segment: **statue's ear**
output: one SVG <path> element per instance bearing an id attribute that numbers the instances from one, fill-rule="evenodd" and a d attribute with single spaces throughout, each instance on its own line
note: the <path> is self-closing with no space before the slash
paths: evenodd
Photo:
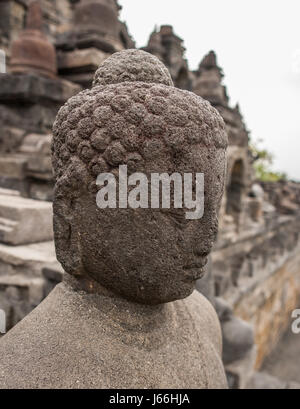
<path id="1" fill-rule="evenodd" d="M 84 269 L 82 263 L 80 234 L 77 223 L 74 223 L 74 213 L 75 201 L 80 199 L 80 197 L 86 193 L 85 189 L 89 182 L 90 177 L 84 164 L 77 158 L 73 158 L 69 163 L 63 174 L 56 181 L 54 192 L 53 210 L 54 214 L 53 219 L 55 245 L 57 258 L 67 273 L 78 276 L 84 275 Z"/>
<path id="2" fill-rule="evenodd" d="M 80 236 L 75 223 L 72 223 L 72 213 L 71 199 L 68 195 L 64 196 L 58 196 L 56 191 L 53 206 L 54 214 L 53 218 L 54 234 L 56 253 L 58 261 L 60 262 L 66 272 L 73 275 L 80 276 L 84 274 L 84 269 L 82 264 Z"/>

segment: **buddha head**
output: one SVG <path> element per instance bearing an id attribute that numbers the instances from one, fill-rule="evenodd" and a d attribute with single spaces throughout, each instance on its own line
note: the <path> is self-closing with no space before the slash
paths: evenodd
<path id="1" fill-rule="evenodd" d="M 187 297 L 193 292 L 196 280 L 200 278 L 217 233 L 218 225 L 217 216 L 224 185 L 227 139 L 224 122 L 216 110 L 206 101 L 190 92 L 176 89 L 166 68 L 156 57 L 139 50 L 126 50 L 115 54 L 106 60 L 96 73 L 92 90 L 83 91 L 68 101 L 60 110 L 54 123 L 52 150 L 55 179 L 54 210 L 54 228 L 57 257 L 66 272 L 78 278 L 90 278 L 117 295 L 132 301 L 145 304 L 160 304 Z M 176 175 L 184 181 L 185 174 L 202 174 L 204 179 L 203 217 L 188 218 L 184 200 L 181 207 L 172 206 L 176 182 L 170 184 L 170 207 L 164 206 L 161 199 L 158 206 L 151 206 L 151 179 L 154 174 Z M 148 180 L 149 205 L 124 206 L 124 196 L 121 205 L 120 186 L 122 175 L 120 169 L 127 169 L 128 195 L 134 195 L 137 188 L 130 178 L 136 179 L 136 175 L 143 175 L 144 181 Z M 116 189 L 114 206 L 99 206 L 98 198 L 104 183 L 101 175 L 110 175 Z M 137 204 L 141 198 L 140 192 L 135 199 Z"/>

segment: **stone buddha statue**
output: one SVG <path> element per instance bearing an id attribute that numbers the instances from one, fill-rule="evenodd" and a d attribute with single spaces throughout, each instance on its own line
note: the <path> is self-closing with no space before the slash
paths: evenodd
<path id="1" fill-rule="evenodd" d="M 143 51 L 127 50 L 111 55 L 96 72 L 92 90 L 86 90 L 71 98 L 60 110 L 54 125 L 52 150 L 55 179 L 54 206 L 54 227 L 57 256 L 66 273 L 64 279 L 37 308 L 3 337 L 0 343 L 0 388 L 227 388 L 221 356 L 222 345 L 220 325 L 215 311 L 207 299 L 194 290 L 196 280 L 203 275 L 203 270 L 217 233 L 218 224 L 217 215 L 223 191 L 227 140 L 224 123 L 217 111 L 206 101 L 192 93 L 175 88 L 167 70 L 157 58 Z M 99 208 L 97 197 L 101 188 L 97 175 L 110 174 L 120 183 L 119 166 L 125 166 L 131 176 L 139 172 L 150 179 L 152 173 L 204 174 L 204 212 L 202 218 L 186 219 L 186 208 L 139 206 L 121 206 L 119 197 L 115 206 Z"/>

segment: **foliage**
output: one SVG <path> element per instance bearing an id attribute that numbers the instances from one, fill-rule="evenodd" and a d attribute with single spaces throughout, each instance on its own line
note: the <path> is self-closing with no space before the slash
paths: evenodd
<path id="1" fill-rule="evenodd" d="M 282 180 L 287 180 L 287 176 L 285 173 L 277 172 L 272 170 L 272 166 L 274 157 L 272 153 L 267 150 L 260 147 L 262 140 L 260 140 L 250 143 L 250 148 L 254 161 L 254 167 L 257 179 L 268 182 L 276 182 Z"/>

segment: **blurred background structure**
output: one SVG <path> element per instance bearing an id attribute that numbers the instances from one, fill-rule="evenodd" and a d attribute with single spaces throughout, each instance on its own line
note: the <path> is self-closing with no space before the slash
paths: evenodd
<path id="1" fill-rule="evenodd" d="M 63 272 L 56 259 L 53 242 L 51 204 L 53 184 L 50 154 L 51 130 L 58 109 L 69 98 L 84 88 L 90 87 L 95 70 L 110 54 L 123 49 L 136 48 L 125 22 L 120 21 L 118 0 L 1 0 L 0 5 L 0 47 L 6 54 L 7 73 L 0 74 L 0 308 L 6 311 L 8 328 L 12 327 L 42 301 L 45 297 L 62 278 Z M 290 329 L 291 314 L 300 304 L 300 185 L 280 177 L 273 181 L 267 178 L 259 178 L 258 165 L 265 156 L 251 145 L 248 131 L 238 105 L 231 106 L 222 68 L 218 65 L 216 53 L 211 51 L 201 59 L 197 71 L 191 71 L 185 56 L 184 42 L 169 24 L 153 30 L 143 49 L 157 56 L 168 67 L 176 87 L 191 91 L 206 99 L 220 112 L 226 124 L 229 140 L 226 188 L 220 211 L 220 226 L 218 238 L 207 269 L 207 276 L 197 283 L 197 288 L 214 304 L 221 322 L 224 342 L 223 359 L 230 387 L 235 388 L 257 387 L 292 388 L 300 384 L 300 374 L 292 368 L 292 356 L 279 366 L 283 342 L 299 354 L 300 336 L 286 334 Z M 285 366 L 283 380 L 279 369 Z"/>

